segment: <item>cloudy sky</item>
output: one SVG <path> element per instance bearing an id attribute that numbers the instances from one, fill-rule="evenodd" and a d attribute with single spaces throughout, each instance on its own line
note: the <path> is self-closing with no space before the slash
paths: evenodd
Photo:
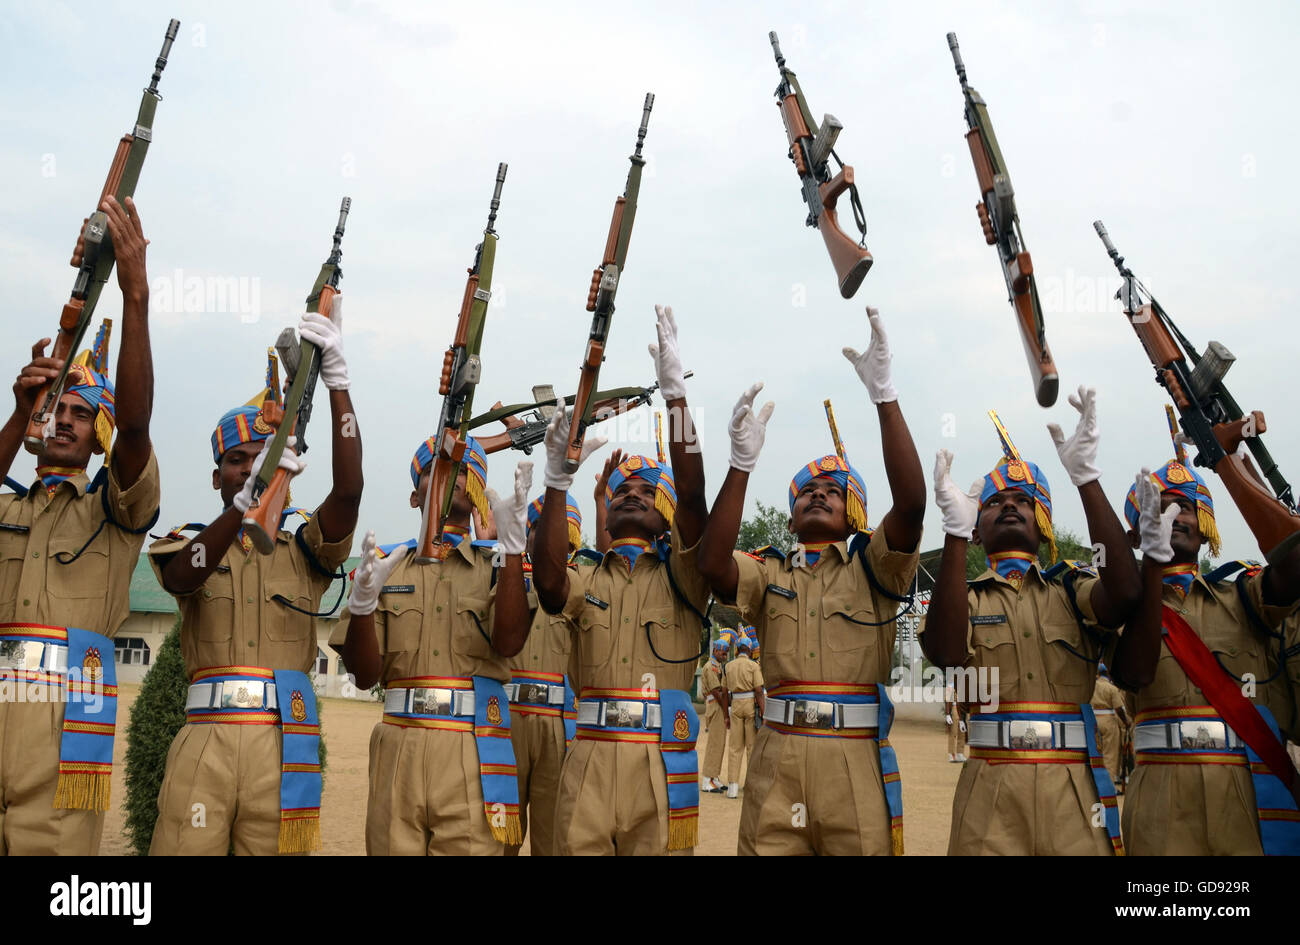
<path id="1" fill-rule="evenodd" d="M 867 344 L 866 303 L 880 308 L 890 333 L 900 399 L 929 480 L 936 448 L 953 449 L 960 484 L 985 472 L 999 451 L 986 409 L 997 408 L 1024 453 L 1044 466 L 1054 486 L 1058 523 L 1081 532 L 1082 508 L 1055 456 L 1044 424 L 1075 425 L 1064 393 L 1083 383 L 1099 388 L 1102 483 L 1117 506 L 1138 467 L 1169 459 L 1161 390 L 1112 296 L 1119 280 L 1090 225 L 1097 218 L 1193 341 L 1222 340 L 1241 360 L 1227 381 L 1243 407 L 1267 412 L 1269 446 L 1285 472 L 1300 478 L 1294 380 L 1297 242 L 1295 8 L 1285 4 L 972 4 L 746 3 L 697 8 L 690 3 L 446 5 L 340 1 L 329 4 L 173 3 L 3 3 L 0 277 L 6 299 L 0 347 L 15 374 L 35 337 L 51 334 L 74 277 L 66 261 L 120 135 L 130 128 L 169 16 L 181 19 L 137 199 L 148 238 L 157 390 L 152 430 L 163 473 L 162 526 L 215 516 L 209 434 L 221 413 L 259 388 L 265 348 L 296 315 L 326 254 L 341 195 L 354 198 L 344 247 L 345 343 L 364 442 L 367 489 L 360 520 L 387 541 L 410 536 L 419 522 L 407 505 L 409 457 L 437 419 L 436 382 L 500 160 L 511 165 L 498 220 L 500 240 L 478 405 L 524 400 L 535 382 L 572 392 L 590 320 L 584 298 L 626 173 L 644 92 L 655 92 L 640 204 L 601 385 L 649 384 L 654 302 L 674 305 L 712 494 L 726 472 L 728 415 L 739 392 L 758 379 L 777 405 L 749 499 L 782 504 L 795 467 L 831 449 L 821 402 L 831 397 L 851 457 L 867 478 L 873 525 L 888 506 L 875 414 L 840 348 Z M 944 37 L 957 31 L 972 84 L 984 94 L 1011 174 L 1063 387 L 1055 409 L 1037 407 L 994 251 L 981 237 L 960 92 Z M 876 264 L 853 301 L 841 300 L 819 235 L 808 229 L 773 92 L 778 76 L 766 35 L 774 28 L 817 116 L 830 111 L 846 126 L 836 150 L 855 167 Z M 325 424 L 318 423 L 297 499 L 317 503 L 329 486 Z M 1225 492 L 1214 480 L 1227 557 L 1260 554 Z M 623 446 L 645 451 L 646 417 L 622 425 Z M 504 490 L 516 456 L 496 454 L 488 478 Z M 593 469 L 580 472 L 574 491 L 590 516 Z M 924 545 L 940 543 L 940 518 L 931 508 Z M 98 313 L 121 313 L 114 281 Z M 31 460 L 21 455 L 12 472 L 28 479 Z"/>

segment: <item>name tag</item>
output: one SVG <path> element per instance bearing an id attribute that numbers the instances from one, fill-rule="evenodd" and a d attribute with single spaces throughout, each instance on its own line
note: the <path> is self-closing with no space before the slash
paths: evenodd
<path id="1" fill-rule="evenodd" d="M 229 573 L 231 570 L 230 566 L 224 565 L 218 565 L 215 570 L 220 573 Z"/>
<path id="2" fill-rule="evenodd" d="M 766 588 L 768 592 L 774 593 L 784 598 L 793 600 L 797 598 L 797 592 L 792 589 L 786 588 L 777 584 L 768 584 Z"/>
<path id="3" fill-rule="evenodd" d="M 22 534 L 28 534 L 30 530 L 29 526 L 7 523 L 0 523 L 0 530 L 10 531 Z"/>
<path id="4" fill-rule="evenodd" d="M 973 616 L 969 619 L 973 625 L 977 626 L 1007 623 L 1008 619 L 1006 614 L 997 614 L 995 615 L 983 615 Z"/>
<path id="5" fill-rule="evenodd" d="M 381 593 L 387 594 L 392 593 L 415 593 L 415 585 L 411 584 L 403 585 L 386 585 L 381 588 Z"/>
<path id="6" fill-rule="evenodd" d="M 608 608 L 609 604 L 589 593 L 584 595 L 585 601 L 603 610 Z"/>

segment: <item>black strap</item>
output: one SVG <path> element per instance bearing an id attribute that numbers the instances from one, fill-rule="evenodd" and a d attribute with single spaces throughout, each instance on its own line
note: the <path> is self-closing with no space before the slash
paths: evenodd
<path id="1" fill-rule="evenodd" d="M 861 565 L 871 587 L 878 593 L 888 599 L 905 605 L 897 614 L 885 620 L 877 622 L 859 621 L 845 614 L 840 614 L 847 620 L 861 626 L 882 626 L 895 622 L 898 618 L 915 612 L 915 595 L 910 593 L 902 595 L 895 594 L 880 584 L 867 560 L 866 551 L 870 543 L 870 535 L 866 540 L 855 542 L 850 552 L 859 558 Z"/>
<path id="2" fill-rule="evenodd" d="M 97 473 L 95 478 L 87 489 L 87 494 L 99 491 L 104 518 L 94 532 L 78 551 L 70 556 L 65 552 L 57 553 L 51 557 L 61 565 L 71 564 L 80 558 L 101 532 L 106 524 L 111 524 L 123 533 L 133 535 L 145 534 L 158 522 L 161 507 L 156 507 L 148 522 L 142 528 L 131 528 L 116 520 L 112 513 L 108 500 L 108 489 L 102 488 L 107 482 L 107 467 L 103 465 Z"/>
<path id="3" fill-rule="evenodd" d="M 646 637 L 652 653 L 658 660 L 672 664 L 680 664 L 698 661 L 707 651 L 707 646 L 702 646 L 700 650 L 693 655 L 683 659 L 670 659 L 662 656 L 655 648 L 650 630 L 651 625 L 655 621 L 646 621 L 645 628 Z"/>
<path id="4" fill-rule="evenodd" d="M 341 580 L 338 596 L 329 611 L 316 612 L 297 607 L 281 595 L 273 595 L 272 599 L 293 611 L 314 617 L 331 617 L 340 607 L 347 583 L 347 573 L 341 566 L 336 572 L 326 569 L 306 542 L 302 535 L 307 523 L 303 523 L 295 532 L 295 541 L 311 566 L 318 573 L 332 581 Z"/>
<path id="5" fill-rule="evenodd" d="M 680 589 L 673 574 L 671 563 L 671 557 L 663 560 L 671 590 L 678 599 L 701 621 L 702 629 L 709 630 L 712 625 L 708 614 L 711 610 L 712 604 L 712 598 L 703 613 L 695 607 Z"/>
<path id="6" fill-rule="evenodd" d="M 1068 569 L 1062 573 L 1062 582 L 1077 623 L 1084 634 L 1093 638 L 1098 644 L 1098 658 L 1092 658 L 1080 653 L 1063 640 L 1053 641 L 1058 643 L 1069 652 L 1084 662 L 1095 665 L 1101 662 L 1101 652 L 1104 647 L 1104 641 L 1100 632 L 1089 626 L 1077 602 L 1077 591 L 1075 584 L 1078 572 L 1072 569 Z"/>

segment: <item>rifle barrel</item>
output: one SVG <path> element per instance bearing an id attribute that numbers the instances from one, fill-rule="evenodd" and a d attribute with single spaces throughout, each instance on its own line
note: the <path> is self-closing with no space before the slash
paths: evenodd
<path id="1" fill-rule="evenodd" d="M 779 45 L 778 34 L 774 31 L 769 31 L 769 39 L 774 52 L 777 65 L 783 72 L 785 67 L 785 60 Z"/>
<path id="2" fill-rule="evenodd" d="M 157 86 L 167 62 L 171 47 L 178 33 L 180 21 L 176 19 L 171 19 L 167 28 L 163 45 L 159 55 L 155 62 L 155 66 L 150 85 L 145 91 L 157 97 Z"/>
<path id="3" fill-rule="evenodd" d="M 654 93 L 647 91 L 643 106 L 643 114 L 638 132 L 637 142 L 635 150 L 635 159 L 640 159 L 644 140 L 647 133 L 648 126 L 648 122 L 655 98 Z"/>
<path id="4" fill-rule="evenodd" d="M 947 40 L 954 62 L 956 70 L 963 88 L 967 85 L 966 69 L 960 53 L 958 41 L 955 32 L 949 32 L 947 35 Z"/>
<path id="5" fill-rule="evenodd" d="M 498 168 L 493 196 L 490 203 L 490 211 L 486 231 L 490 233 L 495 231 L 493 229 L 500 202 L 501 194 L 508 167 L 507 163 L 500 161 Z"/>

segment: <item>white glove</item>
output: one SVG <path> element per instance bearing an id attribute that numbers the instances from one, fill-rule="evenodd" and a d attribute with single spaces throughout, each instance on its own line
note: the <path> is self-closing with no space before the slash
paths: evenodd
<path id="1" fill-rule="evenodd" d="M 745 472 L 752 472 L 755 466 L 765 439 L 766 426 L 774 409 L 774 402 L 768 401 L 757 414 L 752 410 L 756 396 L 763 388 L 763 384 L 759 382 L 751 386 L 741 395 L 734 408 L 728 432 L 731 440 L 730 467 Z"/>
<path id="2" fill-rule="evenodd" d="M 951 725 L 953 721 L 951 714 L 945 714 L 945 722 L 947 725 Z"/>
<path id="3" fill-rule="evenodd" d="M 242 514 L 246 514 L 251 503 L 254 486 L 263 464 L 273 438 L 268 438 L 252 464 L 249 475 L 245 481 L 241 490 L 232 500 L 232 504 Z M 296 443 L 296 436 L 288 436 L 278 468 L 286 469 L 293 477 L 306 469 L 306 461 L 300 458 L 292 451 Z"/>
<path id="4" fill-rule="evenodd" d="M 967 723 L 964 721 L 959 721 L 958 726 L 959 724 L 959 731 L 963 733 L 967 732 Z"/>
<path id="5" fill-rule="evenodd" d="M 665 401 L 685 398 L 686 394 L 684 374 L 681 362 L 677 337 L 677 328 L 671 307 L 656 305 L 658 344 L 648 345 L 649 353 L 655 361 L 657 377 L 660 391 Z"/>
<path id="6" fill-rule="evenodd" d="M 852 363 L 859 377 L 866 388 L 873 403 L 878 404 L 897 401 L 898 394 L 892 383 L 890 364 L 892 357 L 887 337 L 877 309 L 866 307 L 872 334 L 867 351 L 861 355 L 852 347 L 844 347 L 841 352 Z"/>
<path id="7" fill-rule="evenodd" d="M 1140 546 L 1143 556 L 1162 563 L 1167 563 L 1173 559 L 1171 541 L 1173 524 L 1179 513 L 1179 505 L 1172 504 L 1162 512 L 1160 487 L 1152 480 L 1150 470 L 1143 467 L 1136 481 L 1136 497 L 1138 501 Z"/>
<path id="8" fill-rule="evenodd" d="M 371 615 L 377 607 L 378 597 L 390 574 L 410 549 L 407 545 L 400 546 L 381 560 L 378 556 L 374 530 L 368 530 L 362 545 L 362 559 L 358 568 L 348 604 L 349 613 L 354 616 Z"/>
<path id="9" fill-rule="evenodd" d="M 527 512 L 533 477 L 533 462 L 521 460 L 516 467 L 514 492 L 503 499 L 498 497 L 492 504 L 492 510 L 496 525 L 498 543 L 505 555 L 522 554 L 526 548 L 527 525 Z"/>
<path id="10" fill-rule="evenodd" d="M 937 452 L 934 473 L 934 488 L 936 500 L 943 516 L 943 530 L 947 535 L 970 540 L 978 517 L 979 509 L 978 498 L 983 486 L 983 480 L 977 480 L 967 493 L 958 489 L 951 477 L 952 453 L 944 448 Z"/>
<path id="11" fill-rule="evenodd" d="M 548 488 L 569 491 L 575 474 L 566 471 L 564 464 L 566 459 L 570 427 L 570 416 L 566 411 L 563 399 L 558 399 L 551 423 L 548 426 L 544 440 L 547 456 L 544 484 Z M 604 436 L 592 435 L 589 431 L 584 440 L 579 466 L 593 452 L 603 446 L 608 441 Z"/>
<path id="12" fill-rule="evenodd" d="M 329 390 L 348 390 L 350 383 L 347 367 L 343 352 L 341 329 L 342 319 L 342 297 L 335 297 L 331 307 L 332 313 L 330 319 L 318 313 L 305 313 L 298 327 L 299 337 L 319 347 L 320 352 L 320 379 Z"/>
<path id="13" fill-rule="evenodd" d="M 1059 425 L 1053 423 L 1046 426 L 1055 445 L 1060 459 L 1072 483 L 1078 488 L 1100 478 L 1100 472 L 1096 464 L 1099 437 L 1098 433 L 1095 407 L 1096 393 L 1094 389 L 1080 385 L 1077 395 L 1071 394 L 1067 400 L 1081 414 L 1074 435 L 1066 440 Z"/>

